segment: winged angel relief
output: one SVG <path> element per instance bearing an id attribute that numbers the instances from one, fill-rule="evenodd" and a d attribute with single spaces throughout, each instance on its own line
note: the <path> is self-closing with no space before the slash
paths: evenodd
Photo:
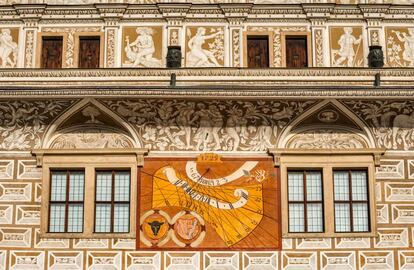
<path id="1" fill-rule="evenodd" d="M 172 247 L 176 245 L 183 247 L 191 247 L 200 246 L 204 248 L 213 247 L 226 247 L 235 246 L 239 248 L 251 248 L 259 246 L 268 247 L 277 247 L 277 227 L 278 218 L 277 209 L 267 196 L 275 196 L 276 190 L 270 195 L 271 190 L 276 183 L 271 161 L 226 161 L 216 164 L 209 163 L 201 164 L 193 160 L 158 163 L 154 173 L 143 172 L 143 184 L 152 182 L 152 188 L 144 189 L 143 199 L 149 196 L 153 199 L 151 205 L 146 206 L 143 212 L 149 212 L 151 220 L 142 222 L 141 229 L 150 228 L 143 237 L 145 239 L 154 238 L 154 233 L 147 224 L 152 224 L 159 238 L 164 225 L 173 228 L 170 233 L 151 243 L 157 246 Z M 161 212 L 167 218 L 155 219 Z"/>

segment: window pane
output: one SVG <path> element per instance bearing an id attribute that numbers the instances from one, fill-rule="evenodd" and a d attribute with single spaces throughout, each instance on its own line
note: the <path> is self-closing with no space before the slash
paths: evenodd
<path id="1" fill-rule="evenodd" d="M 303 187 L 303 173 L 301 172 L 289 172 L 288 175 L 288 193 L 289 201 L 302 201 L 304 200 Z"/>
<path id="2" fill-rule="evenodd" d="M 350 224 L 350 208 L 349 204 L 337 203 L 335 205 L 335 228 L 336 232 L 349 232 L 351 231 Z"/>
<path id="3" fill-rule="evenodd" d="M 322 204 L 320 203 L 314 203 L 310 204 L 307 204 L 307 220 L 308 232 L 323 232 L 323 219 Z"/>
<path id="4" fill-rule="evenodd" d="M 62 172 L 52 172 L 51 189 L 51 201 L 66 201 L 66 171 L 62 171 Z"/>
<path id="5" fill-rule="evenodd" d="M 97 191 L 96 197 L 96 201 L 111 201 L 112 191 L 112 172 L 97 172 L 97 182 L 96 193 Z"/>
<path id="6" fill-rule="evenodd" d="M 65 204 L 51 204 L 50 207 L 50 215 L 49 228 L 49 232 L 64 232 L 65 230 Z"/>
<path id="7" fill-rule="evenodd" d="M 111 205 L 109 204 L 98 204 L 96 205 L 95 222 L 95 232 L 110 232 L 111 216 Z"/>
<path id="8" fill-rule="evenodd" d="M 81 204 L 71 204 L 73 205 L 69 205 L 68 212 L 68 232 L 82 232 L 83 230 L 83 205 Z"/>
<path id="9" fill-rule="evenodd" d="M 322 179 L 321 172 L 307 172 L 306 175 L 306 195 L 307 201 L 321 201 L 322 199 Z"/>
<path id="10" fill-rule="evenodd" d="M 289 204 L 289 232 L 303 232 L 305 231 L 304 220 L 304 205 L 302 204 Z"/>
<path id="11" fill-rule="evenodd" d="M 348 172 L 346 171 L 335 171 L 334 174 L 334 196 L 336 201 L 345 200 L 343 201 L 348 201 L 349 199 L 349 185 Z"/>
<path id="12" fill-rule="evenodd" d="M 353 171 L 351 172 L 352 184 L 352 199 L 358 201 L 366 201 L 367 199 L 367 173 L 364 171 Z"/>
<path id="13" fill-rule="evenodd" d="M 84 173 L 82 172 L 72 172 L 70 173 L 69 182 L 69 201 L 83 201 L 84 197 Z"/>
<path id="14" fill-rule="evenodd" d="M 114 216 L 114 232 L 118 233 L 119 232 L 129 232 L 129 204 L 117 204 L 115 205 Z"/>
<path id="15" fill-rule="evenodd" d="M 356 232 L 365 232 L 369 231 L 369 227 L 368 208 L 368 204 L 366 203 L 354 203 L 353 206 L 353 231 Z"/>
<path id="16" fill-rule="evenodd" d="M 130 191 L 130 173 L 128 172 L 116 172 L 115 175 L 115 189 L 114 200 L 117 201 L 129 201 L 130 199 L 129 193 Z"/>

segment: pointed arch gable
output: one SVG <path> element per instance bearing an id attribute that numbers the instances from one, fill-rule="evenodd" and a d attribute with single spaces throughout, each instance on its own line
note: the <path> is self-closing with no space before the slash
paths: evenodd
<path id="1" fill-rule="evenodd" d="M 277 144 L 277 148 L 284 148 L 288 147 L 289 142 L 295 133 L 299 132 L 303 132 L 310 131 L 314 130 L 316 133 L 321 130 L 321 126 L 317 125 L 304 127 L 299 127 L 305 120 L 319 112 L 320 110 L 329 105 L 334 106 L 338 111 L 344 115 L 354 123 L 354 127 L 346 127 L 333 124 L 330 126 L 333 131 L 337 130 L 340 133 L 344 133 L 354 134 L 360 137 L 364 140 L 365 144 L 368 148 L 375 148 L 376 146 L 374 138 L 370 130 L 366 124 L 357 116 L 345 106 L 337 100 L 333 99 L 329 99 L 320 102 L 294 120 L 284 129 L 279 138 Z"/>
<path id="2" fill-rule="evenodd" d="M 135 148 L 140 148 L 141 146 L 140 142 L 136 133 L 134 129 L 131 125 L 109 109 L 94 98 L 84 98 L 60 116 L 52 123 L 49 126 L 46 132 L 42 142 L 42 148 L 44 149 L 51 148 L 52 144 L 55 139 L 59 129 L 65 122 L 81 110 L 89 105 L 93 106 L 99 109 L 99 111 L 103 113 L 107 116 L 118 125 L 122 128 L 122 133 L 128 137 L 132 147 Z M 107 130 L 113 130 L 113 127 L 108 126 L 103 129 Z M 63 130 L 71 130 L 67 128 Z"/>

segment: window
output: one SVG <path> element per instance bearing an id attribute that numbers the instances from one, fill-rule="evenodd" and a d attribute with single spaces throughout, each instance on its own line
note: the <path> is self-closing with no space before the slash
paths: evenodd
<path id="1" fill-rule="evenodd" d="M 83 232 L 84 195 L 84 171 L 51 171 L 50 203 L 49 224 L 49 232 Z"/>
<path id="2" fill-rule="evenodd" d="M 269 40 L 268 36 L 248 36 L 247 39 L 247 66 L 250 68 L 268 68 L 269 66 Z"/>
<path id="3" fill-rule="evenodd" d="M 308 66 L 307 43 L 307 37 L 295 36 L 286 36 L 286 67 L 293 68 L 301 68 L 306 67 Z"/>
<path id="4" fill-rule="evenodd" d="M 323 232 L 323 204 L 322 181 L 322 175 L 321 171 L 288 171 L 288 190 L 289 232 Z"/>
<path id="5" fill-rule="evenodd" d="M 125 233 L 129 232 L 130 195 L 130 171 L 97 171 L 96 176 L 96 182 L 95 221 L 95 232 L 116 233 Z"/>
<path id="6" fill-rule="evenodd" d="M 368 193 L 367 172 L 363 170 L 339 170 L 334 172 L 334 191 L 335 213 L 335 232 L 369 232 L 369 210 Z"/>
<path id="7" fill-rule="evenodd" d="M 375 166 L 379 166 L 379 158 L 383 151 L 379 149 L 360 149 L 330 150 L 320 149 L 316 150 L 296 149 L 272 149 L 268 151 L 275 156 L 275 165 L 280 166 L 281 180 L 281 201 L 282 213 L 286 213 L 282 219 L 282 236 L 289 237 L 372 237 L 376 236 L 375 170 Z"/>
<path id="8" fill-rule="evenodd" d="M 62 55 L 63 41 L 63 37 L 61 36 L 43 36 L 42 39 L 41 65 L 41 68 L 62 68 Z"/>
<path id="9" fill-rule="evenodd" d="M 100 64 L 100 37 L 98 36 L 80 36 L 79 39 L 79 56 L 78 67 L 81 68 L 99 68 Z"/>
<path id="10" fill-rule="evenodd" d="M 52 238 L 109 238 L 113 237 L 122 238 L 136 238 L 137 183 L 138 167 L 143 165 L 143 156 L 146 149 L 126 149 L 41 149 L 33 151 L 42 169 L 42 191 L 40 232 L 41 237 Z"/>

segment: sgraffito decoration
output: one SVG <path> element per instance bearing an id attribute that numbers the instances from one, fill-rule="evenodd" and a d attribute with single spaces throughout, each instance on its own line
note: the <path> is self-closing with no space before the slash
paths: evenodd
<path id="1" fill-rule="evenodd" d="M 190 249 L 194 248 L 213 249 L 276 249 L 280 248 L 279 217 L 279 185 L 276 172 L 271 159 L 256 159 L 222 158 L 214 154 L 204 154 L 199 158 L 173 158 L 168 159 L 154 158 L 146 160 L 144 167 L 141 171 L 139 237 L 137 244 L 137 249 L 178 248 Z"/>

